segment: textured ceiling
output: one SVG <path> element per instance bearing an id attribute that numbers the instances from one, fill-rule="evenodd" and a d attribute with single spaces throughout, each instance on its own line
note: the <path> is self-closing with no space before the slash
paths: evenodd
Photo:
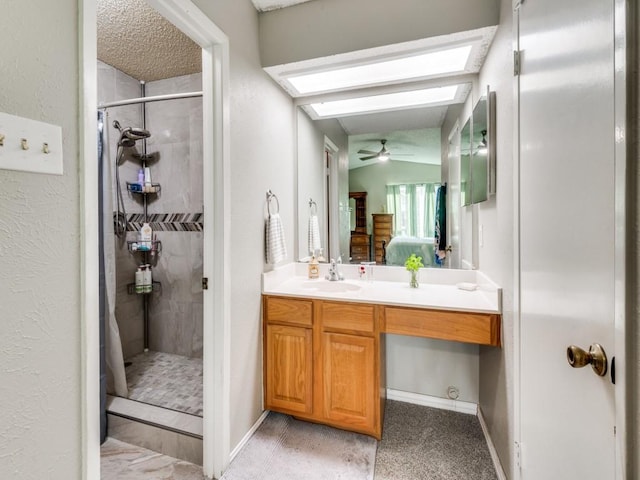
<path id="1" fill-rule="evenodd" d="M 143 0 L 97 0 L 97 27 L 98 39 L 97 52 L 99 60 L 110 65 L 139 80 L 152 81 L 201 72 L 201 48 L 158 13 Z"/>

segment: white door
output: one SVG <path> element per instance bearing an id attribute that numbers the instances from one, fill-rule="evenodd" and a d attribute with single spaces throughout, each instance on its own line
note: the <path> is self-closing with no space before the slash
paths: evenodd
<path id="1" fill-rule="evenodd" d="M 525 0 L 519 8 L 519 48 L 521 52 L 520 97 L 520 281 L 521 291 L 520 358 L 520 404 L 521 476 L 523 480 L 615 479 L 615 395 L 609 371 L 602 377 L 595 374 L 590 366 L 574 370 L 567 362 L 567 346 L 574 344 L 587 350 L 592 343 L 602 344 L 610 361 L 614 354 L 614 231 L 614 0 Z"/>

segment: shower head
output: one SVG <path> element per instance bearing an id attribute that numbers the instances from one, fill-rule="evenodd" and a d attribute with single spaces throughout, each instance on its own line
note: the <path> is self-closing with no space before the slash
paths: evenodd
<path id="1" fill-rule="evenodd" d="M 148 130 L 136 128 L 128 127 L 122 132 L 124 136 L 131 140 L 135 141 L 147 138 L 151 136 L 150 132 Z"/>
<path id="2" fill-rule="evenodd" d="M 123 147 L 133 147 L 136 141 L 147 138 L 151 136 L 150 132 L 144 129 L 130 127 L 122 128 L 120 124 L 117 120 L 114 120 L 113 126 L 120 131 L 120 138 L 118 141 L 118 146 Z"/>

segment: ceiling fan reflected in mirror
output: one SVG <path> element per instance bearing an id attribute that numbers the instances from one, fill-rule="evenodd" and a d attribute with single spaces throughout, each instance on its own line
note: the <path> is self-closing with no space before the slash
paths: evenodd
<path id="1" fill-rule="evenodd" d="M 358 155 L 366 155 L 360 158 L 361 161 L 376 159 L 379 161 L 387 161 L 391 159 L 391 151 L 386 148 L 387 139 L 381 139 L 380 142 L 383 145 L 380 151 L 376 152 L 369 150 L 361 149 L 357 151 Z M 412 155 L 410 154 L 399 154 L 402 155 Z"/>

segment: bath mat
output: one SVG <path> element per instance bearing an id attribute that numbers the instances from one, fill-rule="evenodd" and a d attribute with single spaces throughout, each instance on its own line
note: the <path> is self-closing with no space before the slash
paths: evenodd
<path id="1" fill-rule="evenodd" d="M 220 480 L 371 480 L 373 475 L 377 442 L 371 437 L 325 426 L 296 420 L 287 415 L 271 412 L 233 461 Z"/>

